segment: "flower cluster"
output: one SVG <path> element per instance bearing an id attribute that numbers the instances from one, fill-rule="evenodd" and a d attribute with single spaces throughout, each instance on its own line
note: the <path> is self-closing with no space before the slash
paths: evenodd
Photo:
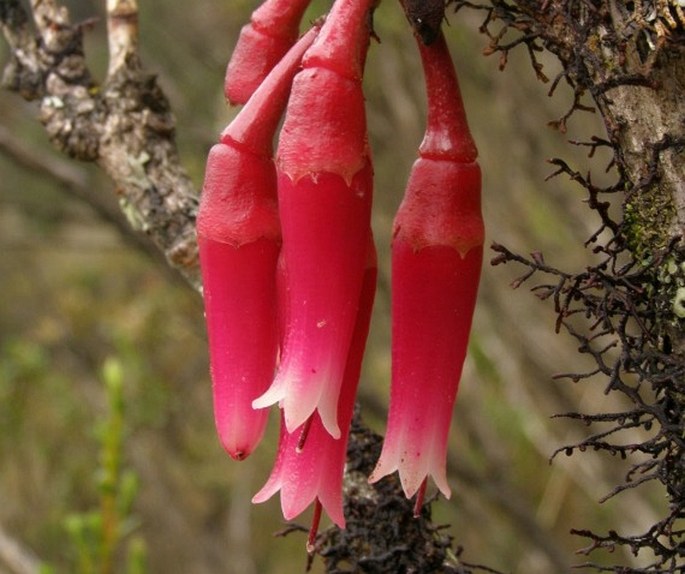
<path id="1" fill-rule="evenodd" d="M 315 503 L 314 535 L 322 507 L 336 524 L 343 528 L 342 480 L 348 434 L 375 294 L 377 266 L 371 226 L 373 171 L 367 135 L 362 76 L 372 31 L 370 26 L 375 0 L 336 0 L 325 20 L 297 39 L 298 26 L 308 4 L 307 0 L 265 0 L 244 28 L 228 67 L 224 90 L 229 102 L 245 104 L 209 153 L 197 224 L 208 334 L 216 427 L 224 449 L 238 461 L 252 453 L 264 433 L 268 407 L 277 404 L 282 418 L 277 459 L 270 477 L 252 501 L 262 502 L 280 490 L 283 515 L 290 520 Z M 445 496 L 449 496 L 445 465 L 448 430 L 466 350 L 481 268 L 483 227 L 480 211 L 480 175 L 454 69 L 443 35 L 438 29 L 425 46 L 425 34 L 417 35 L 429 96 L 427 130 L 394 224 L 392 243 L 392 381 L 387 437 L 371 483 L 397 470 L 407 497 L 416 496 L 418 510 L 430 475 Z M 272 144 L 284 113 L 275 155 Z"/>

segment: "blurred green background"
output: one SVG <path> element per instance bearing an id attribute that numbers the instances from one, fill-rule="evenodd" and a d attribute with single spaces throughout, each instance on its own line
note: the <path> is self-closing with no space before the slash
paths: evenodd
<path id="1" fill-rule="evenodd" d="M 268 477 L 275 449 L 276 421 L 272 419 L 267 443 L 245 462 L 235 463 L 224 454 L 214 433 L 202 311 L 199 297 L 179 281 L 114 221 L 103 219 L 102 213 L 117 213 L 113 186 L 94 166 L 72 163 L 52 149 L 35 118 L 36 109 L 12 93 L 0 91 L 0 378 L 0 528 L 60 573 L 85 572 L 77 527 L 108 504 L 107 475 L 119 495 L 128 488 L 133 507 L 120 510 L 126 534 L 116 545 L 116 572 L 275 574 L 304 571 L 304 534 L 273 537 L 283 527 L 278 499 L 253 507 L 249 500 Z M 464 559 L 516 574 L 561 572 L 587 559 L 574 553 L 585 542 L 569 534 L 570 528 L 617 529 L 630 535 L 651 525 L 663 502 L 658 490 L 630 491 L 601 505 L 596 502 L 620 480 L 625 465 L 593 452 L 547 461 L 555 449 L 583 437 L 585 426 L 549 417 L 568 410 L 610 411 L 621 407 L 597 385 L 551 381 L 553 373 L 586 370 L 588 365 L 568 335 L 553 335 L 555 317 L 549 303 L 539 302 L 525 287 L 513 292 L 509 285 L 521 269 L 485 266 L 472 340 L 454 419 L 451 448 L 453 497 L 434 504 L 434 516 L 465 549 Z M 599 224 L 583 203 L 584 191 L 562 178 L 544 180 L 554 170 L 545 160 L 559 156 L 583 173 L 592 170 L 594 182 L 607 181 L 607 156 L 586 157 L 586 151 L 567 142 L 604 134 L 600 118 L 592 114 L 574 115 L 565 135 L 546 126 L 566 112 L 573 96 L 563 84 L 551 99 L 548 86 L 536 80 L 524 49 L 512 52 L 506 71 L 499 72 L 497 58 L 481 55 L 487 39 L 477 33 L 481 14 L 466 11 L 450 16 L 446 33 L 454 54 L 484 176 L 484 210 L 488 239 L 525 253 L 540 249 L 550 263 L 571 270 L 581 270 L 592 258 L 581 245 Z M 380 432 L 389 378 L 389 232 L 423 129 L 425 106 L 421 70 L 410 31 L 396 2 L 382 2 L 375 17 L 381 43 L 372 45 L 365 81 L 376 178 L 374 225 L 381 263 L 379 291 L 361 387 L 363 415 Z M 239 31 L 256 5 L 255 0 L 174 2 L 140 0 L 141 49 L 145 68 L 156 73 L 175 110 L 181 156 L 199 190 L 207 151 L 236 110 L 227 109 L 222 95 L 223 71 Z M 86 37 L 89 62 L 100 81 L 106 68 L 104 1 L 66 1 L 74 21 L 98 18 Z M 74 180 L 70 186 L 25 166 L 10 149 L 16 143 Z M 640 566 L 648 557 L 597 555 L 595 559 Z M 559 70 L 555 60 L 541 56 L 546 76 L 553 78 Z M 307 20 L 325 12 L 329 2 L 314 1 Z M 108 476 L 107 453 L 121 457 L 120 466 Z M 121 395 L 114 395 L 104 381 L 120 376 Z M 8 60 L 3 42 L 0 61 Z"/>

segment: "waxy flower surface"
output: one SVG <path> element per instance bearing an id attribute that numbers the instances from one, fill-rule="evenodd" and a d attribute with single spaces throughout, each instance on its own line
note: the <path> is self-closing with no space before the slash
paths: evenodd
<path id="1" fill-rule="evenodd" d="M 277 458 L 270 477 L 264 487 L 253 497 L 253 502 L 263 502 L 280 490 L 282 511 L 285 519 L 289 520 L 299 515 L 312 503 L 318 501 L 334 523 L 341 527 L 345 525 L 342 500 L 342 479 L 349 431 L 375 294 L 377 269 L 373 244 L 371 240 L 351 345 L 348 354 L 338 408 L 338 420 L 342 429 L 340 438 L 334 439 L 323 425 L 320 416 L 316 413 L 306 422 L 290 432 L 282 421 Z"/>
<path id="2" fill-rule="evenodd" d="M 298 24 L 310 0 L 265 0 L 243 29 L 227 72 L 225 90 L 231 103 L 248 101 L 210 152 L 197 225 L 209 339 L 216 425 L 223 446 L 236 460 L 246 457 L 262 438 L 269 406 L 278 405 L 281 425 L 277 457 L 271 475 L 252 501 L 264 502 L 279 491 L 283 516 L 290 521 L 314 503 L 314 518 L 308 545 L 311 550 L 323 509 L 340 528 L 345 526 L 342 485 L 348 437 L 375 294 L 377 266 L 371 228 L 373 170 L 368 140 L 362 80 L 377 0 L 336 0 L 319 31 L 316 26 L 283 55 L 297 37 Z M 480 202 L 481 176 L 452 61 L 440 27 L 444 5 L 403 2 L 419 42 L 428 98 L 427 129 L 392 229 L 392 380 L 387 435 L 370 483 L 397 471 L 406 497 L 416 497 L 415 512 L 420 510 L 429 476 L 445 496 L 451 495 L 446 473 L 448 431 L 465 358 L 482 264 L 484 233 Z M 272 144 L 278 131 L 277 154 L 272 160 Z M 285 108 L 282 129 L 277 129 Z"/>
<path id="3" fill-rule="evenodd" d="M 446 475 L 447 438 L 455 399 L 465 357 L 480 275 L 484 233 L 480 207 L 481 175 L 476 159 L 476 149 L 468 129 L 456 75 L 444 38 L 441 33 L 430 47 L 419 43 L 425 73 L 428 97 L 428 119 L 426 133 L 411 173 L 403 201 L 394 222 L 392 248 L 392 371 L 390 407 L 387 432 L 380 459 L 369 481 L 374 482 L 397 469 L 406 496 L 411 497 L 419 491 L 418 503 L 420 507 L 427 477 L 432 476 L 441 492 L 449 498 L 450 490 Z"/>
<path id="4" fill-rule="evenodd" d="M 227 67 L 224 86 L 225 97 L 232 104 L 245 104 L 276 64 L 280 61 L 297 39 L 300 21 L 311 0 L 265 0 L 262 5 L 253 12 L 249 23 L 242 28 L 238 41 Z"/>

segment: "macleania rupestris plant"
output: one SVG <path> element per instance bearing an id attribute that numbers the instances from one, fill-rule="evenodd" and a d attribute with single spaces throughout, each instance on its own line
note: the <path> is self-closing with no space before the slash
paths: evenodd
<path id="1" fill-rule="evenodd" d="M 456 75 L 444 37 L 441 33 L 429 47 L 419 42 L 428 95 L 427 130 L 411 173 L 403 201 L 394 222 L 392 252 L 392 374 L 390 406 L 387 432 L 380 458 L 370 480 L 374 482 L 398 469 L 405 496 L 410 497 L 417 493 L 416 512 L 420 510 L 427 477 L 432 476 L 441 492 L 449 498 L 450 491 L 446 475 L 447 440 L 452 410 L 465 357 L 481 269 L 484 232 L 480 206 L 481 175 L 476 159 L 477 150 L 469 132 Z"/>
<path id="2" fill-rule="evenodd" d="M 280 489 L 283 517 L 289 521 L 302 512 L 314 501 L 316 507 L 310 537 L 310 546 L 316 533 L 321 506 L 338 527 L 345 528 L 342 498 L 342 484 L 348 436 L 375 294 L 377 269 L 375 249 L 369 232 L 369 243 L 366 266 L 353 336 L 347 358 L 343 382 L 337 411 L 341 432 L 340 439 L 334 439 L 323 426 L 319 415 L 315 413 L 309 420 L 289 433 L 282 420 L 277 458 L 271 474 L 266 484 L 253 498 L 254 503 L 264 502 Z"/>
<path id="3" fill-rule="evenodd" d="M 317 39 L 303 58 L 303 70 L 295 77 L 277 152 L 278 192 L 283 241 L 286 286 L 284 339 L 279 368 L 270 389 L 252 404 L 260 409 L 280 401 L 287 431 L 293 433 L 317 411 L 325 430 L 335 439 L 342 435 L 338 417 L 338 400 L 357 314 L 369 237 L 372 188 L 372 169 L 368 149 L 364 103 L 361 84 L 362 71 L 370 36 L 367 18 L 373 0 L 336 0 Z"/>
<path id="4" fill-rule="evenodd" d="M 297 39 L 300 22 L 310 0 L 267 0 L 253 12 L 250 22 L 242 28 L 238 41 L 227 67 L 224 86 L 225 97 L 232 104 L 244 104 L 261 83 L 269 72 L 281 59 Z"/>
<path id="5" fill-rule="evenodd" d="M 277 208 L 276 172 L 272 157 L 273 136 L 285 107 L 291 84 L 305 50 L 310 46 L 319 30 L 315 27 L 300 40 L 274 69 L 233 122 L 222 132 L 220 142 L 210 150 L 196 226 L 203 282 L 203 292 L 208 332 L 216 427 L 223 446 L 232 457 L 239 460 L 249 455 L 262 437 L 267 419 L 267 411 L 254 411 L 250 403 L 266 390 L 274 375 L 277 356 L 278 335 L 275 282 L 276 265 L 282 243 Z"/>

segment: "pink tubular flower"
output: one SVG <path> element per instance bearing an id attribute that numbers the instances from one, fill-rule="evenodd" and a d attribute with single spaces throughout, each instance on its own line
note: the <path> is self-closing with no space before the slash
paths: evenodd
<path id="1" fill-rule="evenodd" d="M 227 67 L 224 88 L 226 99 L 232 104 L 244 104 L 250 97 L 271 70 L 275 66 L 297 39 L 300 21 L 311 0 L 266 0 L 263 4 L 253 12 L 250 22 L 242 28 L 238 41 Z"/>
<path id="2" fill-rule="evenodd" d="M 375 293 L 377 271 L 373 241 L 369 239 L 370 246 L 352 341 L 349 349 L 337 415 L 342 430 L 340 439 L 331 438 L 317 414 L 290 433 L 282 420 L 277 459 L 266 485 L 252 498 L 255 503 L 264 502 L 280 489 L 282 511 L 286 520 L 291 520 L 302 512 L 313 502 L 320 503 L 334 523 L 343 529 L 345 525 L 342 502 L 342 481 L 349 430 Z"/>
<path id="3" fill-rule="evenodd" d="M 208 158 L 202 196 L 196 225 L 203 282 L 203 291 L 210 350 L 210 367 L 213 384 L 215 422 L 222 445 L 233 458 L 241 460 L 250 454 L 262 437 L 268 412 L 252 410 L 251 401 L 265 391 L 273 377 L 277 358 L 278 330 L 276 315 L 275 272 L 281 244 L 281 236 L 277 210 L 276 173 L 272 157 L 272 138 L 286 103 L 292 81 L 304 52 L 319 31 L 312 28 L 280 62 L 236 118 L 221 135 L 221 142 L 212 148 Z"/>
<path id="4" fill-rule="evenodd" d="M 368 151 L 364 102 L 361 85 L 362 70 L 370 35 L 366 18 L 373 0 L 336 0 L 318 38 L 303 58 L 303 69 L 295 78 L 277 151 L 278 189 L 286 273 L 286 321 L 281 361 L 277 374 L 269 390 L 252 404 L 256 408 L 263 408 L 281 402 L 287 431 L 292 433 L 317 411 L 324 427 L 333 438 L 341 437 L 337 407 L 362 284 L 370 223 L 372 187 L 372 168 Z"/>
<path id="5" fill-rule="evenodd" d="M 392 380 L 388 428 L 381 455 L 370 481 L 374 482 L 398 469 L 405 496 L 411 497 L 418 492 L 417 511 L 420 507 L 427 477 L 432 476 L 441 492 L 449 498 L 450 491 L 446 475 L 446 455 L 449 426 L 466 351 L 480 275 L 484 234 L 480 208 L 480 170 L 476 161 L 477 150 L 469 133 L 456 75 L 444 37 L 442 33 L 430 47 L 419 43 L 428 91 L 428 118 L 426 134 L 420 148 L 420 157 L 414 164 L 403 200 L 394 223 L 392 250 Z"/>

